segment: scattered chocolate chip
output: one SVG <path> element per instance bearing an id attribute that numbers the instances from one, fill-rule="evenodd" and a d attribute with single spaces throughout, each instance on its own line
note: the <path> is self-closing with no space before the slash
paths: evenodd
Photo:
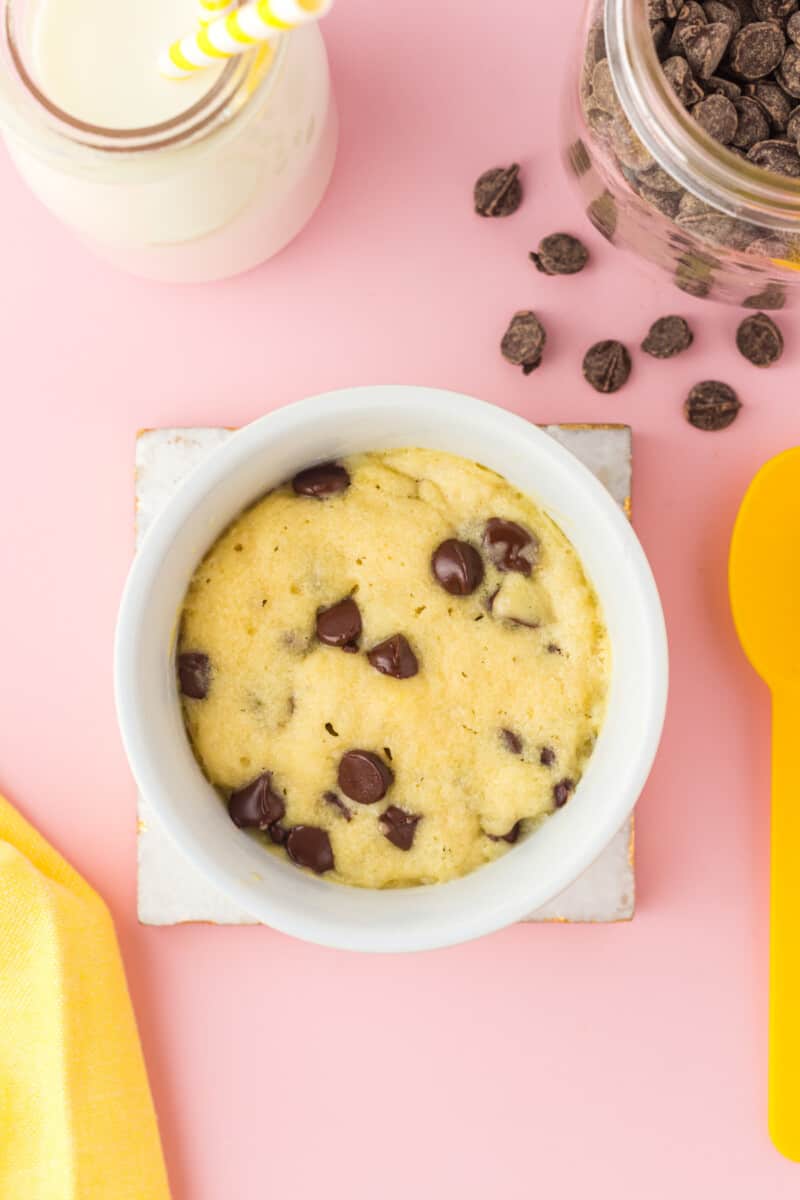
<path id="1" fill-rule="evenodd" d="M 795 144 L 788 140 L 776 139 L 771 139 L 754 144 L 748 152 L 747 157 L 753 164 L 765 170 L 785 176 L 795 178 L 800 177 L 800 158 Z"/>
<path id="2" fill-rule="evenodd" d="M 380 672 L 397 679 L 404 679 L 409 678 L 417 674 L 419 669 L 418 661 L 407 639 L 401 634 L 396 634 L 377 645 L 367 653 L 367 657 L 371 665 Z"/>
<path id="3" fill-rule="evenodd" d="M 326 722 L 324 727 L 328 734 L 334 737 L 338 737 L 339 735 L 331 722 Z"/>
<path id="4" fill-rule="evenodd" d="M 554 804 L 556 808 L 561 808 L 566 804 L 575 786 L 573 779 L 565 778 L 555 785 L 553 789 Z"/>
<path id="5" fill-rule="evenodd" d="M 506 834 L 498 835 L 487 834 L 486 836 L 491 840 L 496 842 L 503 841 L 513 844 L 518 840 L 521 830 L 522 820 L 516 822 Z"/>
<path id="6" fill-rule="evenodd" d="M 540 548 L 539 540 L 535 534 L 514 522 L 498 518 L 492 518 L 487 521 L 483 536 L 483 543 L 490 561 L 502 572 L 516 572 L 529 576 L 537 561 Z"/>
<path id="7" fill-rule="evenodd" d="M 737 134 L 738 126 L 737 109 L 732 101 L 719 94 L 712 94 L 694 106 L 691 113 L 707 134 L 721 144 L 726 145 L 732 142 Z"/>
<path id="8" fill-rule="evenodd" d="M 177 665 L 180 690 L 183 695 L 193 699 L 203 699 L 207 697 L 210 685 L 211 673 L 210 661 L 208 656 L 201 652 L 185 652 L 178 656 Z"/>
<path id="9" fill-rule="evenodd" d="M 726 384 L 718 381 L 705 381 L 696 385 L 691 389 L 684 406 L 685 415 L 690 424 L 702 431 L 717 431 L 727 428 L 736 418 L 741 407 L 740 401 L 733 389 Z"/>
<path id="10" fill-rule="evenodd" d="M 411 849 L 414 839 L 417 825 L 421 819 L 421 816 L 410 813 L 395 805 L 390 805 L 381 816 L 378 822 L 382 832 L 391 843 L 401 850 L 406 851 Z"/>
<path id="11" fill-rule="evenodd" d="M 248 784 L 230 794 L 228 802 L 228 811 L 233 822 L 240 828 L 257 828 L 264 830 L 282 819 L 285 814 L 285 804 L 283 798 L 271 787 L 271 773 L 264 772 Z"/>
<path id="12" fill-rule="evenodd" d="M 292 483 L 295 494 L 309 496 L 321 500 L 345 491 L 350 486 L 350 475 L 344 466 L 333 462 L 328 462 L 301 471 L 293 478 Z"/>
<path id="13" fill-rule="evenodd" d="M 455 539 L 447 539 L 436 548 L 431 559 L 432 572 L 438 583 L 450 594 L 462 596 L 472 594 L 483 580 L 484 570 L 482 559 L 477 550 L 469 543 Z"/>
<path id="14" fill-rule="evenodd" d="M 667 316 L 657 320 L 652 324 L 648 333 L 641 345 L 643 351 L 653 357 L 659 359 L 668 359 L 684 351 L 690 347 L 693 341 L 693 335 L 686 320 L 679 316 Z"/>
<path id="15" fill-rule="evenodd" d="M 519 164 L 513 162 L 509 168 L 493 168 L 483 173 L 478 179 L 474 187 L 474 204 L 476 213 L 484 217 L 503 217 L 513 214 L 518 208 L 522 199 L 522 190 L 519 178 Z"/>
<path id="16" fill-rule="evenodd" d="M 737 348 L 746 359 L 758 367 L 768 367 L 776 363 L 783 353 L 784 344 L 782 335 L 776 324 L 766 313 L 760 312 L 746 318 L 739 325 L 736 336 Z"/>
<path id="17" fill-rule="evenodd" d="M 298 825 L 290 829 L 286 841 L 286 849 L 291 860 L 301 867 L 308 868 L 319 875 L 334 868 L 334 858 L 329 836 L 325 830 L 312 826 Z"/>
<path id="18" fill-rule="evenodd" d="M 540 365 L 546 341 L 546 331 L 534 313 L 530 311 L 519 311 L 513 317 L 501 341 L 501 353 L 506 360 L 514 365 L 521 366 L 526 375 Z"/>
<path id="19" fill-rule="evenodd" d="M 752 81 L 763 78 L 772 72 L 781 64 L 786 46 L 785 38 L 781 29 L 770 21 L 757 21 L 744 26 L 731 41 L 728 59 L 730 67 L 734 74 L 748 81 Z"/>
<path id="20" fill-rule="evenodd" d="M 536 252 L 532 251 L 529 256 L 539 271 L 547 275 L 571 275 L 582 271 L 588 260 L 588 250 L 578 238 L 564 233 L 556 233 L 542 239 Z"/>
<path id="21" fill-rule="evenodd" d="M 378 755 L 368 751 L 356 749 L 347 752 L 340 761 L 338 771 L 338 781 L 340 789 L 351 799 L 362 804 L 372 804 L 383 798 L 393 782 L 394 774 Z"/>
<path id="22" fill-rule="evenodd" d="M 556 762 L 556 755 L 552 747 L 546 746 L 541 748 L 540 757 L 540 764 L 546 767 L 551 767 Z"/>
<path id="23" fill-rule="evenodd" d="M 324 644 L 340 648 L 349 653 L 357 653 L 359 646 L 359 641 L 362 631 L 362 622 L 359 607 L 351 597 L 347 597 L 326 609 L 318 610 L 316 618 L 316 637 Z"/>
<path id="24" fill-rule="evenodd" d="M 501 730 L 501 737 L 506 748 L 511 754 L 518 755 L 522 754 L 523 742 L 519 735 L 510 729 L 506 728 Z"/>
<path id="25" fill-rule="evenodd" d="M 631 370 L 631 361 L 629 353 L 624 345 L 614 340 L 603 340 L 591 346 L 584 356 L 582 369 L 585 380 L 597 391 L 606 394 L 615 392 L 623 386 L 629 377 Z"/>
<path id="26" fill-rule="evenodd" d="M 335 807 L 348 822 L 352 820 L 352 814 L 350 810 L 344 803 L 337 793 L 330 791 L 326 791 L 323 795 L 323 800 L 333 807 Z"/>

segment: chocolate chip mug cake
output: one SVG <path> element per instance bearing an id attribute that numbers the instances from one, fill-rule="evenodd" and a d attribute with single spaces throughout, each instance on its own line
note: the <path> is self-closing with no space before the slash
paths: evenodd
<path id="1" fill-rule="evenodd" d="M 473 462 L 435 450 L 407 449 L 359 455 L 306 469 L 248 509 L 220 537 L 197 569 L 184 600 L 176 666 L 188 733 L 200 766 L 224 799 L 233 822 L 297 865 L 345 884 L 376 888 L 429 884 L 461 876 L 504 853 L 574 793 L 603 720 L 610 670 L 610 648 L 597 599 L 571 544 L 549 517 L 499 475 Z"/>

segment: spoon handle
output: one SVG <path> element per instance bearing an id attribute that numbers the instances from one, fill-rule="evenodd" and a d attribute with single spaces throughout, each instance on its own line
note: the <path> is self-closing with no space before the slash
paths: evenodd
<path id="1" fill-rule="evenodd" d="M 800 690 L 785 689 L 773 694 L 773 757 L 772 780 L 770 958 L 769 1130 L 776 1148 L 789 1159 L 800 1162 Z"/>

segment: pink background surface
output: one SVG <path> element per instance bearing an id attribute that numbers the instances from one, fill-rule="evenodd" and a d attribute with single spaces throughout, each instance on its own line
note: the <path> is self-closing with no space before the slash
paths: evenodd
<path id="1" fill-rule="evenodd" d="M 4 380 L 2 385 L 0 787 L 107 897 L 117 922 L 151 1074 L 176 1200 L 327 1195 L 337 1198 L 599 1196 L 798 1196 L 800 1172 L 771 1149 L 765 1125 L 769 698 L 738 652 L 728 612 L 725 573 L 728 538 L 739 498 L 760 462 L 797 439 L 797 326 L 786 316 L 787 353 L 778 368 L 759 373 L 733 347 L 736 311 L 705 306 L 647 278 L 588 229 L 557 164 L 556 111 L 579 5 L 498 1 L 488 37 L 482 6 L 409 2 L 389 13 L 367 0 L 341 0 L 327 27 L 343 125 L 339 165 L 329 197 L 304 235 L 275 262 L 237 281 L 193 290 L 128 280 L 93 259 L 31 199 L 3 155 L 0 166 Z M 638 813 L 639 912 L 631 926 L 519 927 L 454 950 L 396 959 L 326 952 L 263 929 L 139 928 L 135 919 L 135 794 L 118 739 L 112 705 L 111 646 L 116 607 L 132 550 L 132 462 L 135 430 L 161 424 L 239 424 L 308 393 L 368 382 L 409 382 L 464 390 L 539 421 L 628 421 L 636 433 L 635 521 L 663 593 L 674 673 L 664 742 Z M 636 357 L 632 380 L 617 396 L 600 398 L 580 378 L 585 346 L 608 335 L 637 345 L 651 319 L 672 310 L 694 319 L 696 346 L 673 364 Z M 470 213 L 470 186 L 481 169 L 516 157 L 523 161 L 527 203 L 507 222 L 483 222 Z M 736 385 L 746 408 L 730 432 L 706 436 L 685 425 L 679 408 L 689 384 L 712 376 Z M 503 362 L 496 346 L 512 311 L 529 305 L 541 313 L 550 334 L 545 366 L 527 379 Z M 539 237 L 561 227 L 584 233 L 594 258 L 581 279 L 544 279 L 525 259 Z"/>

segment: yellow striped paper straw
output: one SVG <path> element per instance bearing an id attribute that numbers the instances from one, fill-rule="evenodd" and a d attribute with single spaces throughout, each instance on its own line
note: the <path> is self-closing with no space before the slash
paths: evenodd
<path id="1" fill-rule="evenodd" d="M 283 32 L 319 19 L 331 9 L 333 0 L 250 0 L 246 4 L 186 35 L 163 52 L 159 61 L 159 69 L 164 76 L 177 79 L 184 78 L 199 70 L 249 50 L 255 45 L 275 39 Z"/>
<path id="2" fill-rule="evenodd" d="M 198 20 L 202 25 L 206 25 L 215 19 L 225 15 L 234 9 L 237 5 L 237 0 L 198 0 Z"/>

